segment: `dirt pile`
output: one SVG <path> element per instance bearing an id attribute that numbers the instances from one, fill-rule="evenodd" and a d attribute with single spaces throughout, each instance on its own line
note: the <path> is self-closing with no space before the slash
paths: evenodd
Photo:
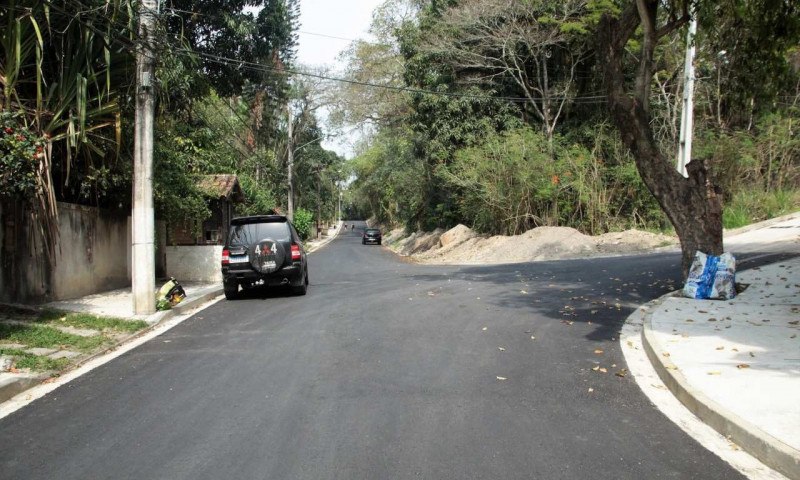
<path id="1" fill-rule="evenodd" d="M 394 229 L 386 238 L 386 243 L 399 254 L 412 257 L 422 263 L 443 264 L 496 264 L 574 258 L 598 255 L 635 253 L 651 250 L 658 247 L 677 244 L 673 237 L 635 230 L 610 233 L 594 237 L 585 235 L 575 229 L 567 227 L 538 227 L 516 236 L 498 236 L 488 237 L 479 235 L 464 225 L 459 225 L 446 232 L 439 230 L 430 233 L 418 232 L 409 235 Z"/>

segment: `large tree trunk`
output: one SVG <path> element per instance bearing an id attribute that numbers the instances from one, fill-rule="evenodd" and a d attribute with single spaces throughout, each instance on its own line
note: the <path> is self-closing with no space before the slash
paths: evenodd
<path id="1" fill-rule="evenodd" d="M 633 0 L 617 18 L 607 14 L 602 17 L 597 29 L 597 44 L 599 60 L 602 66 L 611 116 L 621 135 L 622 140 L 632 153 L 638 170 L 646 186 L 656 199 L 673 225 L 680 240 L 682 251 L 682 273 L 685 280 L 696 250 L 717 256 L 723 252 L 722 235 L 722 211 L 720 193 L 711 183 L 705 167 L 698 161 L 690 162 L 687 166 L 689 178 L 684 178 L 658 148 L 651 129 L 651 119 L 648 111 L 649 97 L 649 84 L 652 78 L 652 59 L 658 35 L 655 25 L 658 0 Z M 632 94 L 627 92 L 622 60 L 627 42 L 641 23 L 643 32 L 642 51 L 639 56 L 639 68 Z"/>

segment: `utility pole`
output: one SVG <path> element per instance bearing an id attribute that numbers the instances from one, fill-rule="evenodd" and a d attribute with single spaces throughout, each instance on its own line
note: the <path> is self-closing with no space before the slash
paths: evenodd
<path id="1" fill-rule="evenodd" d="M 293 181 L 292 172 L 294 159 L 293 158 L 294 153 L 293 150 L 293 124 L 291 108 L 290 104 L 287 104 L 287 113 L 288 125 L 287 130 L 288 134 L 287 145 L 287 164 L 288 186 L 287 215 L 290 221 L 293 220 L 294 207 L 293 202 L 294 193 L 293 188 Z"/>
<path id="2" fill-rule="evenodd" d="M 688 177 L 686 166 L 691 160 L 693 129 L 693 98 L 695 73 L 694 73 L 695 39 L 697 26 L 697 22 L 694 15 L 690 21 L 687 36 L 687 45 L 685 58 L 683 102 L 677 169 L 684 177 Z"/>
<path id="3" fill-rule="evenodd" d="M 132 277 L 133 305 L 135 314 L 149 315 L 156 311 L 155 293 L 155 259 L 153 191 L 152 186 L 153 154 L 154 97 L 155 54 L 152 49 L 156 16 L 158 9 L 157 0 L 140 0 L 139 13 L 139 40 L 137 48 L 137 72 L 135 128 L 134 137 L 134 169 L 132 209 Z"/>

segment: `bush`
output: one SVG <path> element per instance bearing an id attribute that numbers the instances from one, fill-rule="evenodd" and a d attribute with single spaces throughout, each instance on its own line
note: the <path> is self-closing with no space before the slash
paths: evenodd
<path id="1" fill-rule="evenodd" d="M 41 159 L 44 155 L 45 139 L 37 135 L 18 122 L 17 116 L 9 112 L 0 112 L 0 196 L 24 199 L 34 195 L 39 184 L 37 170 Z"/>
<path id="2" fill-rule="evenodd" d="M 298 233 L 303 240 L 307 240 L 310 236 L 311 232 L 313 217 L 313 213 L 301 208 L 294 212 L 293 223 Z"/>

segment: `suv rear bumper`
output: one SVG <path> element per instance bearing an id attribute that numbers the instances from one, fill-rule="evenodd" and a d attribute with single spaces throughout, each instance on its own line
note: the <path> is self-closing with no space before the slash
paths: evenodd
<path id="1" fill-rule="evenodd" d="M 262 274 L 250 269 L 235 270 L 223 267 L 222 272 L 223 282 L 229 284 L 235 281 L 239 284 L 257 282 L 263 280 L 264 285 L 271 286 L 287 285 L 298 286 L 303 283 L 301 264 L 297 263 L 290 266 L 286 266 L 275 272 L 268 274 Z"/>

